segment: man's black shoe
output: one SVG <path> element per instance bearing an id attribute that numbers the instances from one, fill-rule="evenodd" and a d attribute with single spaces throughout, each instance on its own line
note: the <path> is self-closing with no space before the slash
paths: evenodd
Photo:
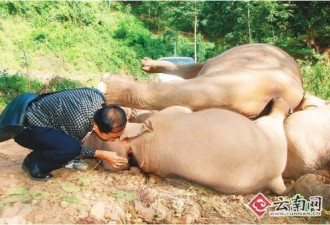
<path id="1" fill-rule="evenodd" d="M 27 172 L 31 179 L 36 180 L 48 180 L 54 176 L 50 173 L 41 173 L 38 167 L 36 165 L 31 171 L 31 164 L 29 158 L 29 156 L 27 156 L 24 160 L 22 164 L 22 169 L 26 172 Z"/>

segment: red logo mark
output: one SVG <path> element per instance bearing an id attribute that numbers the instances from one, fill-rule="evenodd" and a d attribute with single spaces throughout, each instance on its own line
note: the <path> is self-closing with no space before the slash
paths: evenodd
<path id="1" fill-rule="evenodd" d="M 272 205 L 270 201 L 261 193 L 259 193 L 248 203 L 248 207 L 260 218 L 263 217 L 266 212 L 267 212 L 267 208 Z"/>

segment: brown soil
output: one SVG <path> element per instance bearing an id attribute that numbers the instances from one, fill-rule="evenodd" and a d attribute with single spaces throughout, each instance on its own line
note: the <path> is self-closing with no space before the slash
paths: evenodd
<path id="1" fill-rule="evenodd" d="M 90 168 L 86 171 L 82 171 L 63 168 L 53 172 L 54 178 L 48 181 L 33 181 L 21 170 L 21 164 L 29 150 L 21 147 L 11 140 L 0 144 L 0 224 L 5 223 L 82 223 L 202 223 L 272 223 L 317 224 L 330 222 L 330 211 L 322 211 L 321 217 L 272 217 L 267 214 L 260 219 L 246 206 L 256 195 L 225 195 L 180 179 L 162 179 L 152 176 L 147 176 L 136 167 L 128 171 L 114 172 L 105 171 L 101 166 L 95 167 L 96 161 L 92 160 L 88 161 Z M 277 197 L 269 192 L 264 192 L 265 196 L 271 201 L 276 201 Z"/>

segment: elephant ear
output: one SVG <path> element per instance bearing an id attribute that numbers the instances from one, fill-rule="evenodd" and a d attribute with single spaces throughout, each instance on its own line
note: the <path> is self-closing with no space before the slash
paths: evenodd
<path id="1" fill-rule="evenodd" d="M 88 132 L 90 133 L 86 133 L 88 134 L 83 138 L 82 143 L 84 146 L 96 149 L 103 149 L 104 141 L 99 138 L 94 132 Z"/>
<path id="2" fill-rule="evenodd" d="M 146 120 L 148 121 L 145 121 L 143 125 L 142 130 L 143 133 L 148 132 L 152 132 L 153 130 L 152 122 L 150 120 Z"/>
<path id="3" fill-rule="evenodd" d="M 141 123 L 128 123 L 124 131 L 124 133 L 120 136 L 120 140 L 131 139 L 138 137 L 144 133 L 148 131 L 145 129 L 145 125 Z"/>
<path id="4" fill-rule="evenodd" d="M 310 107 L 320 107 L 328 104 L 327 101 L 327 100 L 322 99 L 318 97 L 308 93 L 305 93 L 304 97 L 301 102 L 297 108 L 300 110 L 303 110 Z"/>

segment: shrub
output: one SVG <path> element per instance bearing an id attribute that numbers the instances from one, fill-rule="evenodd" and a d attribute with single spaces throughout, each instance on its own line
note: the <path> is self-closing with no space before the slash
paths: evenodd
<path id="1" fill-rule="evenodd" d="M 1 73 L 0 74 L 0 109 L 2 109 L 16 96 L 22 93 L 26 92 L 30 92 L 39 93 L 41 89 L 42 89 L 44 85 L 42 83 L 35 79 L 29 77 L 23 74 L 19 74 L 19 73 L 12 75 L 7 74 L 9 73 L 3 72 Z"/>
<path id="2" fill-rule="evenodd" d="M 64 90 L 71 89 L 79 88 L 83 86 L 79 81 L 77 81 L 67 78 L 57 76 L 57 77 L 52 78 L 46 85 L 44 85 L 43 89 L 40 90 L 40 93 L 47 93 L 60 91 Z"/>
<path id="3" fill-rule="evenodd" d="M 306 91 L 307 92 L 311 93 L 326 100 L 330 98 L 330 75 L 329 77 L 330 71 L 330 61 L 324 58 L 315 63 L 312 62 L 314 61 L 309 60 L 299 61 L 301 68 L 302 76 L 303 74 L 304 87 Z"/>
<path id="4" fill-rule="evenodd" d="M 62 90 L 78 88 L 84 86 L 80 82 L 66 78 L 58 77 L 51 79 L 48 83 L 44 84 L 36 79 L 27 76 L 23 74 L 19 74 L 19 73 L 11 75 L 3 71 L 0 75 L 0 111 L 2 111 L 11 100 L 16 96 L 22 93 L 27 92 L 31 92 L 39 94 L 53 92 L 61 91 Z"/>

